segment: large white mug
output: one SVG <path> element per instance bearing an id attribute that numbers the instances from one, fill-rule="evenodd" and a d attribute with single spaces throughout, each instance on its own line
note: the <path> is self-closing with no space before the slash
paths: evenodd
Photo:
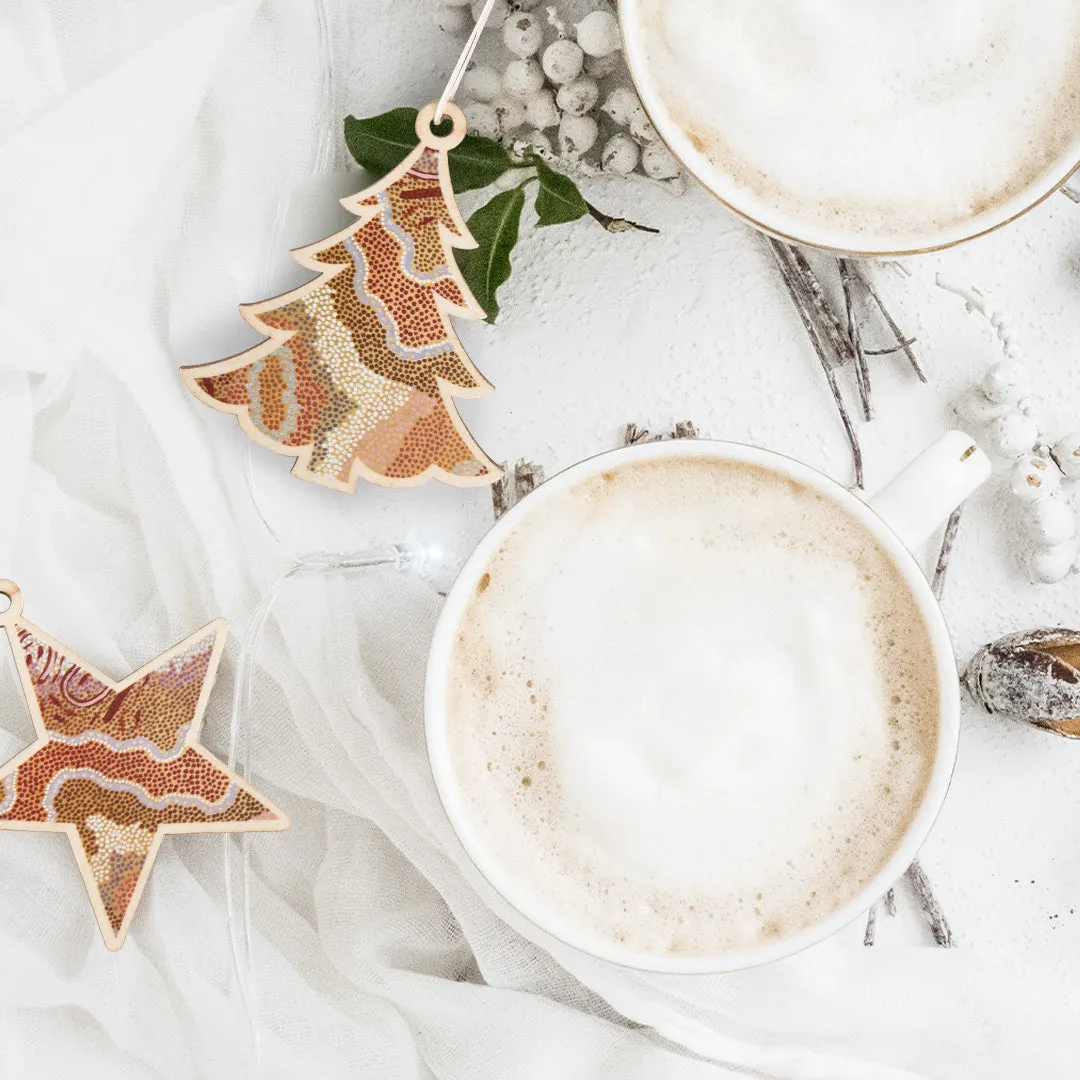
<path id="1" fill-rule="evenodd" d="M 776 201 L 751 189 L 711 157 L 703 140 L 674 115 L 681 109 L 662 93 L 649 55 L 659 33 L 641 13 L 648 0 L 619 0 L 618 5 L 626 58 L 631 77 L 650 120 L 676 159 L 729 209 L 760 230 L 791 242 L 859 256 L 912 255 L 955 245 L 997 229 L 1028 212 L 1060 188 L 1080 165 L 1080 131 L 1075 104 L 1058 107 L 1054 130 L 1060 132 L 1063 125 L 1072 125 L 1073 134 L 1051 150 L 1039 146 L 1037 134 L 1026 160 L 1032 162 L 1031 174 L 1020 179 L 1007 197 L 977 200 L 964 215 L 932 227 L 870 232 L 853 228 L 840 211 L 828 222 L 811 219 L 778 205 Z M 792 17 L 818 19 L 825 29 L 837 11 L 792 2 Z M 1035 12 L 1030 16 L 1039 32 L 1054 36 L 1056 27 Z M 967 127 L 978 126 L 992 130 L 993 117 L 983 117 Z M 969 16 L 958 6 L 954 17 L 962 23 Z M 800 136 L 814 121 L 800 120 L 798 124 Z M 827 158 L 831 148 L 823 142 L 819 155 Z M 808 55 L 807 64 L 811 70 L 820 60 Z M 862 90 L 850 85 L 847 92 L 857 96 Z M 942 2 L 942 11 L 949 11 L 950 3 Z M 841 65 L 826 65 L 831 73 Z M 1007 47 L 1023 47 L 1008 41 Z M 708 34 L 700 39 L 708 44 Z"/>
<path id="2" fill-rule="evenodd" d="M 773 961 L 817 943 L 863 914 L 900 876 L 916 856 L 942 806 L 955 764 L 960 730 L 960 691 L 954 652 L 942 613 L 911 549 L 925 542 L 951 511 L 990 475 L 990 463 L 968 435 L 954 430 L 925 451 L 868 503 L 810 466 L 765 449 L 729 442 L 702 440 L 678 440 L 640 444 L 604 453 L 568 468 L 539 487 L 498 520 L 466 562 L 449 593 L 433 638 L 426 677 L 425 718 L 428 750 L 435 783 L 447 815 L 463 847 L 482 876 L 513 908 L 545 933 L 591 955 L 641 970 L 690 973 L 731 971 Z M 745 463 L 785 477 L 837 503 L 842 511 L 864 525 L 898 570 L 925 623 L 935 668 L 924 676 L 939 688 L 940 713 L 929 781 L 918 808 L 887 862 L 855 896 L 824 918 L 796 932 L 742 951 L 707 956 L 654 954 L 638 951 L 587 931 L 564 918 L 547 897 L 524 885 L 490 850 L 474 823 L 453 767 L 449 733 L 454 719 L 448 706 L 452 654 L 464 615 L 490 560 L 512 533 L 528 528 L 529 518 L 555 497 L 582 482 L 624 464 L 688 458 Z"/>

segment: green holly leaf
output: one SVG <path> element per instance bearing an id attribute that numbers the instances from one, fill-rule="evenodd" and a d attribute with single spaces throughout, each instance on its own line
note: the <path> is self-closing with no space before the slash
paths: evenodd
<path id="1" fill-rule="evenodd" d="M 387 175 L 417 146 L 416 125 L 417 110 L 408 108 L 398 108 L 378 116 L 360 119 L 350 116 L 345 119 L 344 126 L 346 144 L 353 157 L 361 167 L 378 176 Z M 463 140 L 449 155 L 450 175 L 453 188 L 458 193 L 488 186 L 514 165 L 507 150 L 496 141 L 468 133 Z"/>
<path id="2" fill-rule="evenodd" d="M 479 246 L 472 250 L 461 250 L 456 253 L 457 264 L 475 298 L 486 312 L 486 321 L 493 324 L 498 314 L 497 290 L 510 278 L 512 271 L 510 256 L 518 240 L 520 220 L 526 197 L 524 187 L 517 186 L 495 196 L 468 219 L 468 227 Z"/>
<path id="3" fill-rule="evenodd" d="M 568 223 L 579 219 L 589 213 L 589 206 L 576 184 L 570 177 L 556 172 L 538 158 L 535 161 L 539 185 L 535 205 L 538 216 L 538 225 L 547 226 Z"/>

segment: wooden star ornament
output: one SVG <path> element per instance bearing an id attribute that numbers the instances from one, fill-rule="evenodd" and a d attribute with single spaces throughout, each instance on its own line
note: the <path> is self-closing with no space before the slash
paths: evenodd
<path id="1" fill-rule="evenodd" d="M 198 735 L 227 635 L 227 621 L 215 620 L 117 684 L 35 626 L 22 620 L 23 594 L 13 582 L 0 579 L 0 593 L 11 605 L 0 614 L 39 739 L 0 769 L 0 829 L 62 832 L 68 836 L 106 945 L 116 951 L 123 945 L 161 842 L 168 833 L 271 831 L 288 828 L 288 817 L 198 744 Z"/>

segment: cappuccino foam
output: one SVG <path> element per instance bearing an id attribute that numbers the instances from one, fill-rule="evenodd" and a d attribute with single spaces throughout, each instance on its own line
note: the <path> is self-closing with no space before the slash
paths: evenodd
<path id="1" fill-rule="evenodd" d="M 898 236 L 903 244 L 918 246 L 918 236 L 962 223 L 1022 192 L 1064 159 L 1080 135 L 1080 5 L 1071 0 L 739 0 L 640 0 L 638 14 L 646 70 L 673 121 L 704 156 L 746 193 L 796 222 L 853 233 Z"/>
<path id="2" fill-rule="evenodd" d="M 451 765 L 474 830 L 504 872 L 581 932 L 649 954 L 716 955 L 792 934 L 836 910 L 874 878 L 901 841 L 928 785 L 937 739 L 938 696 L 933 652 L 920 611 L 895 565 L 865 526 L 827 497 L 758 466 L 689 457 L 621 465 L 557 494 L 528 515 L 489 562 L 463 615 L 450 662 L 447 720 Z"/>

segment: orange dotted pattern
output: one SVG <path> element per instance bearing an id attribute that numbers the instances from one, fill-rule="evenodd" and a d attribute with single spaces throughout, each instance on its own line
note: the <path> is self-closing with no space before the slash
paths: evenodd
<path id="1" fill-rule="evenodd" d="M 120 929 L 160 826 L 181 825 L 195 832 L 200 824 L 239 823 L 276 816 L 270 809 L 206 752 L 196 748 L 189 736 L 211 660 L 217 631 L 196 640 L 181 652 L 168 654 L 161 664 L 137 681 L 118 691 L 81 666 L 81 661 L 25 626 L 16 632 L 46 737 L 22 762 L 0 769 L 0 820 L 14 828 L 19 822 L 73 824 L 113 932 Z"/>
<path id="2" fill-rule="evenodd" d="M 262 436 L 282 446 L 308 451 L 297 474 L 313 481 L 353 487 L 356 461 L 369 476 L 402 483 L 433 470 L 442 477 L 497 477 L 498 472 L 461 422 L 446 386 L 475 390 L 482 384 L 454 334 L 444 310 L 449 305 L 465 315 L 464 285 L 449 253 L 446 237 L 461 235 L 449 206 L 454 196 L 440 176 L 441 151 L 427 147 L 408 171 L 389 186 L 370 190 L 360 205 L 378 211 L 348 235 L 314 254 L 315 260 L 340 269 L 289 294 L 284 302 L 255 316 L 270 331 L 277 331 L 278 348 L 239 355 L 233 368 L 197 380 L 205 394 L 226 407 L 243 409 Z"/>

